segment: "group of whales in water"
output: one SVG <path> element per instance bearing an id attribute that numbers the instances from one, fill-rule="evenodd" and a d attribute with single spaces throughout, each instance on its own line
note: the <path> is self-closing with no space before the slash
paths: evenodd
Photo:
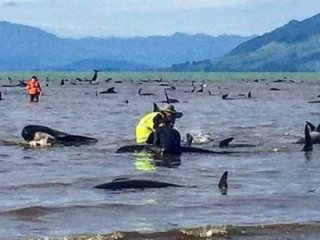
<path id="1" fill-rule="evenodd" d="M 71 85 L 77 85 L 77 83 L 88 82 L 92 85 L 98 85 L 100 82 L 98 74 L 102 70 L 93 69 L 93 76 L 90 78 L 84 78 L 76 77 L 74 81 L 74 79 L 60 79 L 60 86 L 64 85 L 67 80 Z M 177 99 L 169 98 L 167 90 L 175 90 L 176 88 L 175 86 L 168 83 L 164 82 L 162 77 L 159 79 L 155 79 L 141 80 L 140 84 L 147 82 L 157 82 L 161 86 L 167 86 L 164 89 L 165 100 L 161 102 L 172 103 L 181 102 Z M 0 86 L 4 88 L 19 87 L 25 87 L 27 84 L 25 80 L 18 80 L 18 83 L 13 83 L 12 77 L 8 77 L 8 84 L 3 84 Z M 192 81 L 192 90 L 188 91 L 183 91 L 187 93 L 187 92 L 194 93 L 192 92 L 200 93 L 204 93 L 204 88 L 207 86 L 203 80 L 199 85 L 194 83 L 198 81 Z M 252 93 L 250 90 L 247 94 L 241 93 L 231 97 L 229 93 L 222 94 L 222 100 L 235 100 L 240 97 L 240 98 L 245 96 L 252 99 Z M 96 96 L 103 94 L 118 94 L 114 86 L 105 90 L 97 91 L 95 92 Z M 152 96 L 157 95 L 154 93 L 142 93 L 142 88 L 139 88 L 137 94 L 140 96 Z M 282 79 L 277 79 L 272 82 L 277 83 L 287 82 L 294 83 L 294 80 L 289 80 L 285 77 Z M 320 100 L 309 100 L 308 103 L 320 103 Z M 266 79 L 256 79 L 252 82 L 261 82 L 266 81 Z M 273 91 L 280 91 L 281 89 L 273 87 L 268 90 Z M 113 79 L 110 77 L 102 81 L 104 82 L 108 82 Z M 208 95 L 217 95 L 210 90 L 208 90 Z M 46 86 L 48 86 L 49 80 L 49 75 L 46 78 Z M 2 95 L 0 90 L 0 100 L 3 100 Z M 116 83 L 122 83 L 122 81 L 113 81 Z M 241 79 L 248 82 L 248 79 Z M 320 98 L 320 94 L 316 97 Z M 126 104 L 130 101 L 126 100 Z M 201 87 L 200 88 L 196 90 L 197 87 Z M 177 79 L 172 81 L 178 81 Z M 266 83 L 267 85 L 270 83 Z"/>
<path id="2" fill-rule="evenodd" d="M 22 131 L 22 137 L 33 146 L 42 145 L 41 141 L 45 140 L 45 145 L 57 144 L 67 146 L 97 143 L 98 139 L 80 135 L 75 135 L 56 130 L 46 126 L 36 125 L 26 125 Z M 113 190 L 136 189 L 162 188 L 171 187 L 196 187 L 153 180 L 144 179 L 117 178 L 112 181 L 94 186 L 94 188 L 100 189 Z M 316 127 L 308 121 L 305 126 L 305 138 L 297 140 L 297 143 L 304 143 L 303 151 L 312 151 L 313 145 L 314 144 L 320 143 L 320 124 Z M 216 151 L 209 149 L 199 148 L 190 146 L 192 141 L 192 136 L 190 134 L 189 139 L 185 146 L 181 146 L 183 153 L 194 153 L 217 154 L 226 154 L 235 153 L 237 152 L 220 151 Z M 129 145 L 118 148 L 116 152 L 119 153 L 141 151 L 153 151 L 152 147 L 149 145 L 138 144 L 140 145 Z M 228 171 L 225 171 L 221 177 L 218 186 L 221 194 L 227 194 L 228 186 L 227 180 L 228 178 Z M 220 147 L 227 147 L 229 143 L 234 138 L 228 138 L 220 142 Z M 241 143 L 238 147 L 242 147 Z M 33 144 L 34 141 L 37 144 Z M 243 146 L 247 147 L 247 144 Z"/>
<path id="3" fill-rule="evenodd" d="M 89 137 L 80 135 L 74 135 L 59 131 L 49 127 L 40 125 L 26 125 L 23 129 L 21 134 L 25 141 L 29 142 L 31 146 L 38 146 L 43 144 L 46 145 L 57 144 L 65 146 L 88 144 L 96 143 L 98 140 L 94 138 Z M 117 178 L 110 182 L 94 186 L 94 188 L 101 189 L 113 190 L 134 189 L 162 188 L 171 187 L 196 187 L 194 186 L 188 186 L 160 181 L 144 179 Z M 227 194 L 228 185 L 227 180 L 228 176 L 228 172 L 226 170 L 221 177 L 218 186 L 222 194 Z M 183 146 L 183 151 L 186 152 L 211 153 L 220 154 L 224 153 L 205 149 L 188 147 L 189 146 Z M 133 145 L 136 146 L 141 146 L 141 150 L 146 150 L 148 145 Z M 126 146 L 118 149 L 117 152 L 120 153 L 125 148 L 131 146 Z"/>
<path id="4" fill-rule="evenodd" d="M 22 129 L 22 137 L 32 146 L 38 146 L 44 143 L 46 145 L 59 145 L 68 146 L 97 143 L 98 140 L 94 138 L 78 135 L 70 134 L 44 126 L 38 125 L 28 125 Z M 173 187 L 195 187 L 193 186 L 186 186 L 182 185 L 143 179 L 138 179 L 118 178 L 113 181 L 95 186 L 95 188 L 102 189 L 116 190 L 125 189 L 135 189 Z M 313 151 L 313 144 L 320 144 L 320 123 L 318 127 L 316 127 L 310 122 L 306 122 L 304 134 L 306 136 L 296 142 L 304 144 L 303 151 Z M 182 153 L 188 153 L 221 154 L 237 153 L 238 152 L 224 151 L 217 151 L 210 149 L 200 148 L 191 146 L 194 137 L 190 134 L 187 134 L 187 142 L 182 147 Z M 149 145 L 126 145 L 117 149 L 117 153 L 141 151 L 145 150 L 152 151 L 152 147 Z M 258 146 L 251 144 L 230 144 L 235 138 L 228 138 L 222 140 L 217 146 L 221 148 L 253 147 Z M 225 172 L 221 178 L 218 185 L 220 190 L 224 191 L 228 188 L 227 181 L 228 172 Z M 95 95 L 116 93 L 115 88 L 111 87 L 105 91 L 97 91 Z M 178 100 L 169 98 L 166 89 L 164 91 L 167 103 L 178 102 Z M 97 76 L 98 70 L 95 70 L 94 76 L 89 82 L 94 85 L 97 81 Z M 152 95 L 152 93 L 142 93 L 141 87 L 139 90 L 139 95 L 144 96 Z M 224 94 L 223 99 L 226 100 L 231 100 L 233 99 Z M 14 86 L 24 87 L 25 85 L 22 81 L 19 84 Z M 159 109 L 154 103 L 154 111 L 158 111 Z M 251 92 L 249 92 L 248 97 L 251 98 Z M 2 87 L 11 87 L 14 85 L 10 85 Z M 0 100 L 3 100 L 2 96 L 0 94 Z"/>
<path id="5" fill-rule="evenodd" d="M 26 125 L 23 129 L 21 134 L 25 141 L 26 141 L 32 146 L 52 145 L 54 144 L 59 145 L 70 146 L 75 145 L 90 144 L 98 142 L 98 139 L 80 135 L 75 135 L 60 131 L 54 129 L 46 126 L 38 125 Z M 320 144 L 320 123 L 316 128 L 312 123 L 307 120 L 305 127 L 304 133 L 305 137 L 298 140 L 297 143 L 304 144 L 303 151 L 311 151 L 313 147 L 313 144 Z M 187 133 L 186 135 L 187 140 L 185 144 L 181 146 L 183 153 L 207 153 L 222 154 L 235 153 L 237 152 L 223 151 L 216 151 L 214 150 L 196 147 L 192 147 L 193 138 L 191 134 Z M 121 147 L 116 150 L 117 153 L 131 152 L 147 150 L 151 151 L 153 150 L 152 145 L 144 144 L 134 144 L 132 145 L 126 145 Z M 251 147 L 255 147 L 259 145 L 251 144 L 236 144 L 230 145 L 230 143 L 235 138 L 232 137 L 221 140 L 218 145 L 221 148 L 232 148 Z"/>

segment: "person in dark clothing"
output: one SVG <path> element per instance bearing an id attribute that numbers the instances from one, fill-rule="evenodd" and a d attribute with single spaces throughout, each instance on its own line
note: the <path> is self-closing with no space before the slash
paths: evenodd
<path id="1" fill-rule="evenodd" d="M 136 143 L 140 144 L 142 143 L 153 144 L 153 138 L 155 130 L 159 127 L 160 124 L 162 124 L 170 118 L 171 124 L 175 125 L 174 124 L 176 118 L 180 118 L 184 115 L 180 112 L 177 112 L 172 104 L 168 104 L 158 111 L 149 113 L 145 115 L 141 118 L 136 126 L 135 131 Z"/>
<path id="2" fill-rule="evenodd" d="M 180 155 L 181 153 L 181 138 L 180 134 L 177 130 L 173 128 L 174 120 L 171 119 L 170 116 L 166 116 L 165 120 L 156 130 L 154 134 L 154 140 L 153 145 L 159 148 L 160 148 L 161 154 L 169 154 Z"/>

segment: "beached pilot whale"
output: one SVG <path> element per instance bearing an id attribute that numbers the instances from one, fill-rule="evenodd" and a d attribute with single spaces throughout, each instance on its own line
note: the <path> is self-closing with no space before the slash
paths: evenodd
<path id="1" fill-rule="evenodd" d="M 197 186 L 190 186 L 165 182 L 153 180 L 143 179 L 118 178 L 117 178 L 112 181 L 107 183 L 101 184 L 95 186 L 93 187 L 99 189 L 114 190 L 135 189 L 147 189 L 158 188 L 177 187 L 181 187 L 194 188 Z M 227 193 L 228 185 L 227 181 L 228 177 L 228 171 L 225 171 L 219 181 L 218 186 L 222 194 L 226 194 Z"/>
<path id="2" fill-rule="evenodd" d="M 116 150 L 116 153 L 125 153 L 146 151 L 150 152 L 154 152 L 156 153 L 161 152 L 161 148 L 152 145 L 144 144 L 135 144 L 131 145 L 126 145 L 121 147 Z M 217 154 L 228 154 L 237 153 L 241 153 L 243 152 L 227 151 L 217 151 L 209 149 L 195 147 L 187 146 L 181 146 L 181 152 L 184 153 L 198 153 Z"/>
<path id="3" fill-rule="evenodd" d="M 110 182 L 94 186 L 94 188 L 112 190 L 133 189 L 143 189 L 156 188 L 177 187 L 187 187 L 187 186 L 158 181 L 153 180 L 139 179 L 119 178 L 117 178 Z"/>
<path id="4" fill-rule="evenodd" d="M 231 143 L 234 139 L 234 137 L 229 137 L 231 138 L 227 138 L 220 141 L 218 145 L 212 145 L 213 147 L 226 148 L 232 148 L 251 147 L 255 147 L 259 145 L 257 145 L 244 143 L 232 144 L 230 146 L 230 141 Z M 193 136 L 189 133 L 187 133 L 186 136 L 186 140 L 185 145 L 187 146 L 191 146 L 192 143 L 193 145 L 194 140 Z M 214 141 L 214 139 L 208 135 L 204 135 L 204 137 L 200 137 L 201 141 L 197 140 L 196 144 L 197 143 L 206 142 Z"/>
<path id="5" fill-rule="evenodd" d="M 67 146 L 74 145 L 78 145 L 95 143 L 98 141 L 97 139 L 79 135 L 73 135 L 44 126 L 38 125 L 28 125 L 23 128 L 23 129 L 21 134 L 25 141 L 26 140 L 31 145 L 37 146 L 40 145 L 46 145 L 59 144 Z"/>

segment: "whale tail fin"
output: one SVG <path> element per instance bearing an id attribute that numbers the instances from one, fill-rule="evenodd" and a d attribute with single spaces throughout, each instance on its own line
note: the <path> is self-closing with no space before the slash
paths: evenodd
<path id="1" fill-rule="evenodd" d="M 320 124 L 319 124 L 316 129 L 317 132 L 320 132 Z"/>
<path id="2" fill-rule="evenodd" d="M 312 139 L 310 133 L 310 129 L 308 123 L 305 126 L 305 131 L 304 129 L 305 137 L 305 144 L 302 150 L 302 151 L 309 152 L 307 151 L 311 151 L 313 150 L 313 146 Z"/>
<path id="3" fill-rule="evenodd" d="M 230 142 L 234 140 L 234 138 L 233 137 L 229 137 L 231 138 L 223 139 L 224 140 L 220 141 L 219 146 L 220 148 L 224 147 L 228 147 Z"/>
<path id="4" fill-rule="evenodd" d="M 312 131 L 316 130 L 316 128 L 311 122 L 307 121 L 306 120 L 306 124 L 310 129 L 310 131 Z"/>
<path id="5" fill-rule="evenodd" d="M 226 194 L 227 193 L 228 185 L 227 181 L 228 177 L 228 171 L 225 171 L 221 177 L 219 182 L 218 185 L 219 188 L 222 194 Z"/>

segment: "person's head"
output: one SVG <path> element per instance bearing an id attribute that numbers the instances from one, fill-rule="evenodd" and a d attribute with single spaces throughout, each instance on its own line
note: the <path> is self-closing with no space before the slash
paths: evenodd
<path id="1" fill-rule="evenodd" d="M 175 124 L 175 119 L 178 118 L 180 118 L 184 115 L 180 112 L 177 112 L 175 109 L 174 105 L 170 104 L 166 104 L 161 110 L 161 111 L 164 116 L 164 122 L 165 124 L 169 123 L 173 125 Z"/>
<path id="2" fill-rule="evenodd" d="M 37 81 L 37 77 L 36 76 L 32 76 L 31 80 L 34 82 Z"/>
<path id="3" fill-rule="evenodd" d="M 175 118 L 173 114 L 169 112 L 163 112 L 164 120 L 163 118 L 163 123 L 166 124 L 171 124 L 173 126 L 175 123 Z"/>

